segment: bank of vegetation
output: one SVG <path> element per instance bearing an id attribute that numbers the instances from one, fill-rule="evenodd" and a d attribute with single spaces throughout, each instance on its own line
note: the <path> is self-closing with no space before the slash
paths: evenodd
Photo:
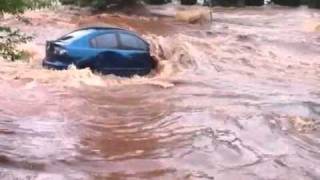
<path id="1" fill-rule="evenodd" d="M 202 0 L 202 1 L 205 5 L 218 6 L 261 6 L 265 4 L 267 2 L 287 6 L 297 6 L 305 4 L 305 5 L 309 5 L 309 7 L 316 8 L 320 8 L 320 0 L 266 0 L 212 0 Z M 193 5 L 198 3 L 198 0 L 61 0 L 62 3 L 67 4 L 74 4 L 82 6 L 91 6 L 99 8 L 104 8 L 109 6 L 107 5 L 117 5 L 121 7 L 128 6 L 136 5 L 142 2 L 150 4 L 163 4 L 174 1 L 179 1 L 181 4 L 186 5 Z"/>

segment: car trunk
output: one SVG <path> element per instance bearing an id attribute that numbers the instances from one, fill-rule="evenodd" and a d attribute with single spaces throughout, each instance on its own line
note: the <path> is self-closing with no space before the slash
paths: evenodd
<path id="1" fill-rule="evenodd" d="M 47 61 L 51 62 L 55 62 L 58 61 L 67 64 L 71 64 L 72 62 L 72 57 L 71 59 L 69 55 L 68 57 L 68 53 L 66 49 L 63 44 L 63 42 L 57 41 L 47 41 L 46 44 L 46 57 Z"/>

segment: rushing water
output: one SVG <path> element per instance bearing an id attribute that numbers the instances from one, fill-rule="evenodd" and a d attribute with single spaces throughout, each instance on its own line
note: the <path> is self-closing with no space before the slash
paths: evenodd
<path id="1" fill-rule="evenodd" d="M 265 7 L 261 8 L 227 9 L 215 9 L 213 15 L 213 23 L 188 25 L 176 22 L 171 17 L 153 18 L 129 17 L 122 15 L 92 15 L 74 11 L 49 11 L 29 12 L 24 15 L 29 22 L 19 22 L 8 17 L 2 23 L 36 35 L 34 42 L 21 48 L 27 49 L 31 55 L 30 62 L 0 62 L 0 179 L 72 180 L 129 179 L 246 179 L 313 179 L 320 179 L 320 102 L 319 81 L 320 35 L 315 26 L 320 23 L 320 12 L 304 8 L 294 8 Z M 108 23 L 131 28 L 143 34 L 152 43 L 154 55 L 159 59 L 160 67 L 148 77 L 134 77 L 129 79 L 93 74 L 88 70 L 51 71 L 42 69 L 40 65 L 45 40 L 53 39 L 79 26 Z"/>

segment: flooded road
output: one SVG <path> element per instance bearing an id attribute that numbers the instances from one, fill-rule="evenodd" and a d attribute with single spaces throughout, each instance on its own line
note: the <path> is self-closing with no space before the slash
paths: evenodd
<path id="1" fill-rule="evenodd" d="M 225 9 L 216 8 L 213 12 L 213 23 L 186 25 L 169 17 L 149 19 L 122 15 L 112 16 L 107 14 L 97 15 L 85 14 L 81 16 L 73 11 L 63 14 L 59 10 L 49 11 L 27 12 L 24 16 L 31 22 L 27 24 L 10 19 L 3 20 L 2 24 L 19 27 L 25 32 L 34 33 L 36 37 L 32 44 L 22 47 L 30 52 L 30 62 L 0 62 L 0 179 L 73 180 L 132 179 L 219 179 L 227 180 L 240 179 L 250 180 L 263 179 L 307 179 L 314 180 L 320 178 L 320 103 L 319 82 L 320 34 L 316 27 L 320 22 L 320 12 L 304 8 L 294 8 L 266 7 L 262 8 Z M 119 78 L 111 75 L 105 76 L 94 74 L 87 70 L 50 71 L 41 68 L 41 59 L 45 40 L 54 39 L 79 26 L 93 24 L 110 24 L 124 26 L 142 33 L 152 45 L 154 55 L 159 59 L 160 67 L 148 77 Z"/>

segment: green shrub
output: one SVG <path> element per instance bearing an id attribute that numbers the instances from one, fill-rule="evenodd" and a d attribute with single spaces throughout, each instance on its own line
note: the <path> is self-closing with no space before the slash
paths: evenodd
<path id="1" fill-rule="evenodd" d="M 310 8 L 316 8 L 320 9 L 320 0 L 309 0 L 308 5 Z"/>
<path id="2" fill-rule="evenodd" d="M 95 8 L 100 8 L 105 7 L 112 4 L 116 4 L 120 6 L 133 5 L 141 1 L 139 0 L 61 0 L 61 3 L 64 4 L 72 4 L 82 6 L 91 6 Z"/>
<path id="3" fill-rule="evenodd" d="M 181 0 L 181 4 L 186 5 L 193 5 L 197 3 L 197 0 Z"/>
<path id="4" fill-rule="evenodd" d="M 271 0 L 276 4 L 286 6 L 299 6 L 301 4 L 301 0 Z"/>
<path id="5" fill-rule="evenodd" d="M 5 59 L 9 59 L 13 61 L 20 58 L 21 57 L 23 53 L 16 48 L 17 44 L 24 43 L 25 43 L 30 40 L 32 38 L 23 34 L 18 30 L 13 30 L 7 27 L 1 27 L 0 25 L 0 56 Z M 0 7 L 0 21 L 3 13 L 19 14 L 20 13 L 27 9 L 31 9 L 38 8 L 51 5 L 52 1 L 53 2 L 57 0 L 1 0 Z"/>
<path id="6" fill-rule="evenodd" d="M 145 0 L 146 3 L 151 4 L 164 4 L 168 2 L 167 0 Z"/>
<path id="7" fill-rule="evenodd" d="M 244 6 L 245 4 L 245 0 L 218 0 L 219 5 L 224 6 Z"/>
<path id="8" fill-rule="evenodd" d="M 17 45 L 22 43 L 26 43 L 31 40 L 32 40 L 32 37 L 28 36 L 27 36 L 19 31 L 20 30 L 13 30 L 9 28 L 5 27 L 0 27 L 0 56 L 1 56 L 5 59 L 7 59 L 13 61 L 17 59 L 20 59 L 24 52 L 17 50 Z"/>
<path id="9" fill-rule="evenodd" d="M 260 6 L 264 5 L 264 0 L 245 0 L 245 5 L 250 6 Z"/>

